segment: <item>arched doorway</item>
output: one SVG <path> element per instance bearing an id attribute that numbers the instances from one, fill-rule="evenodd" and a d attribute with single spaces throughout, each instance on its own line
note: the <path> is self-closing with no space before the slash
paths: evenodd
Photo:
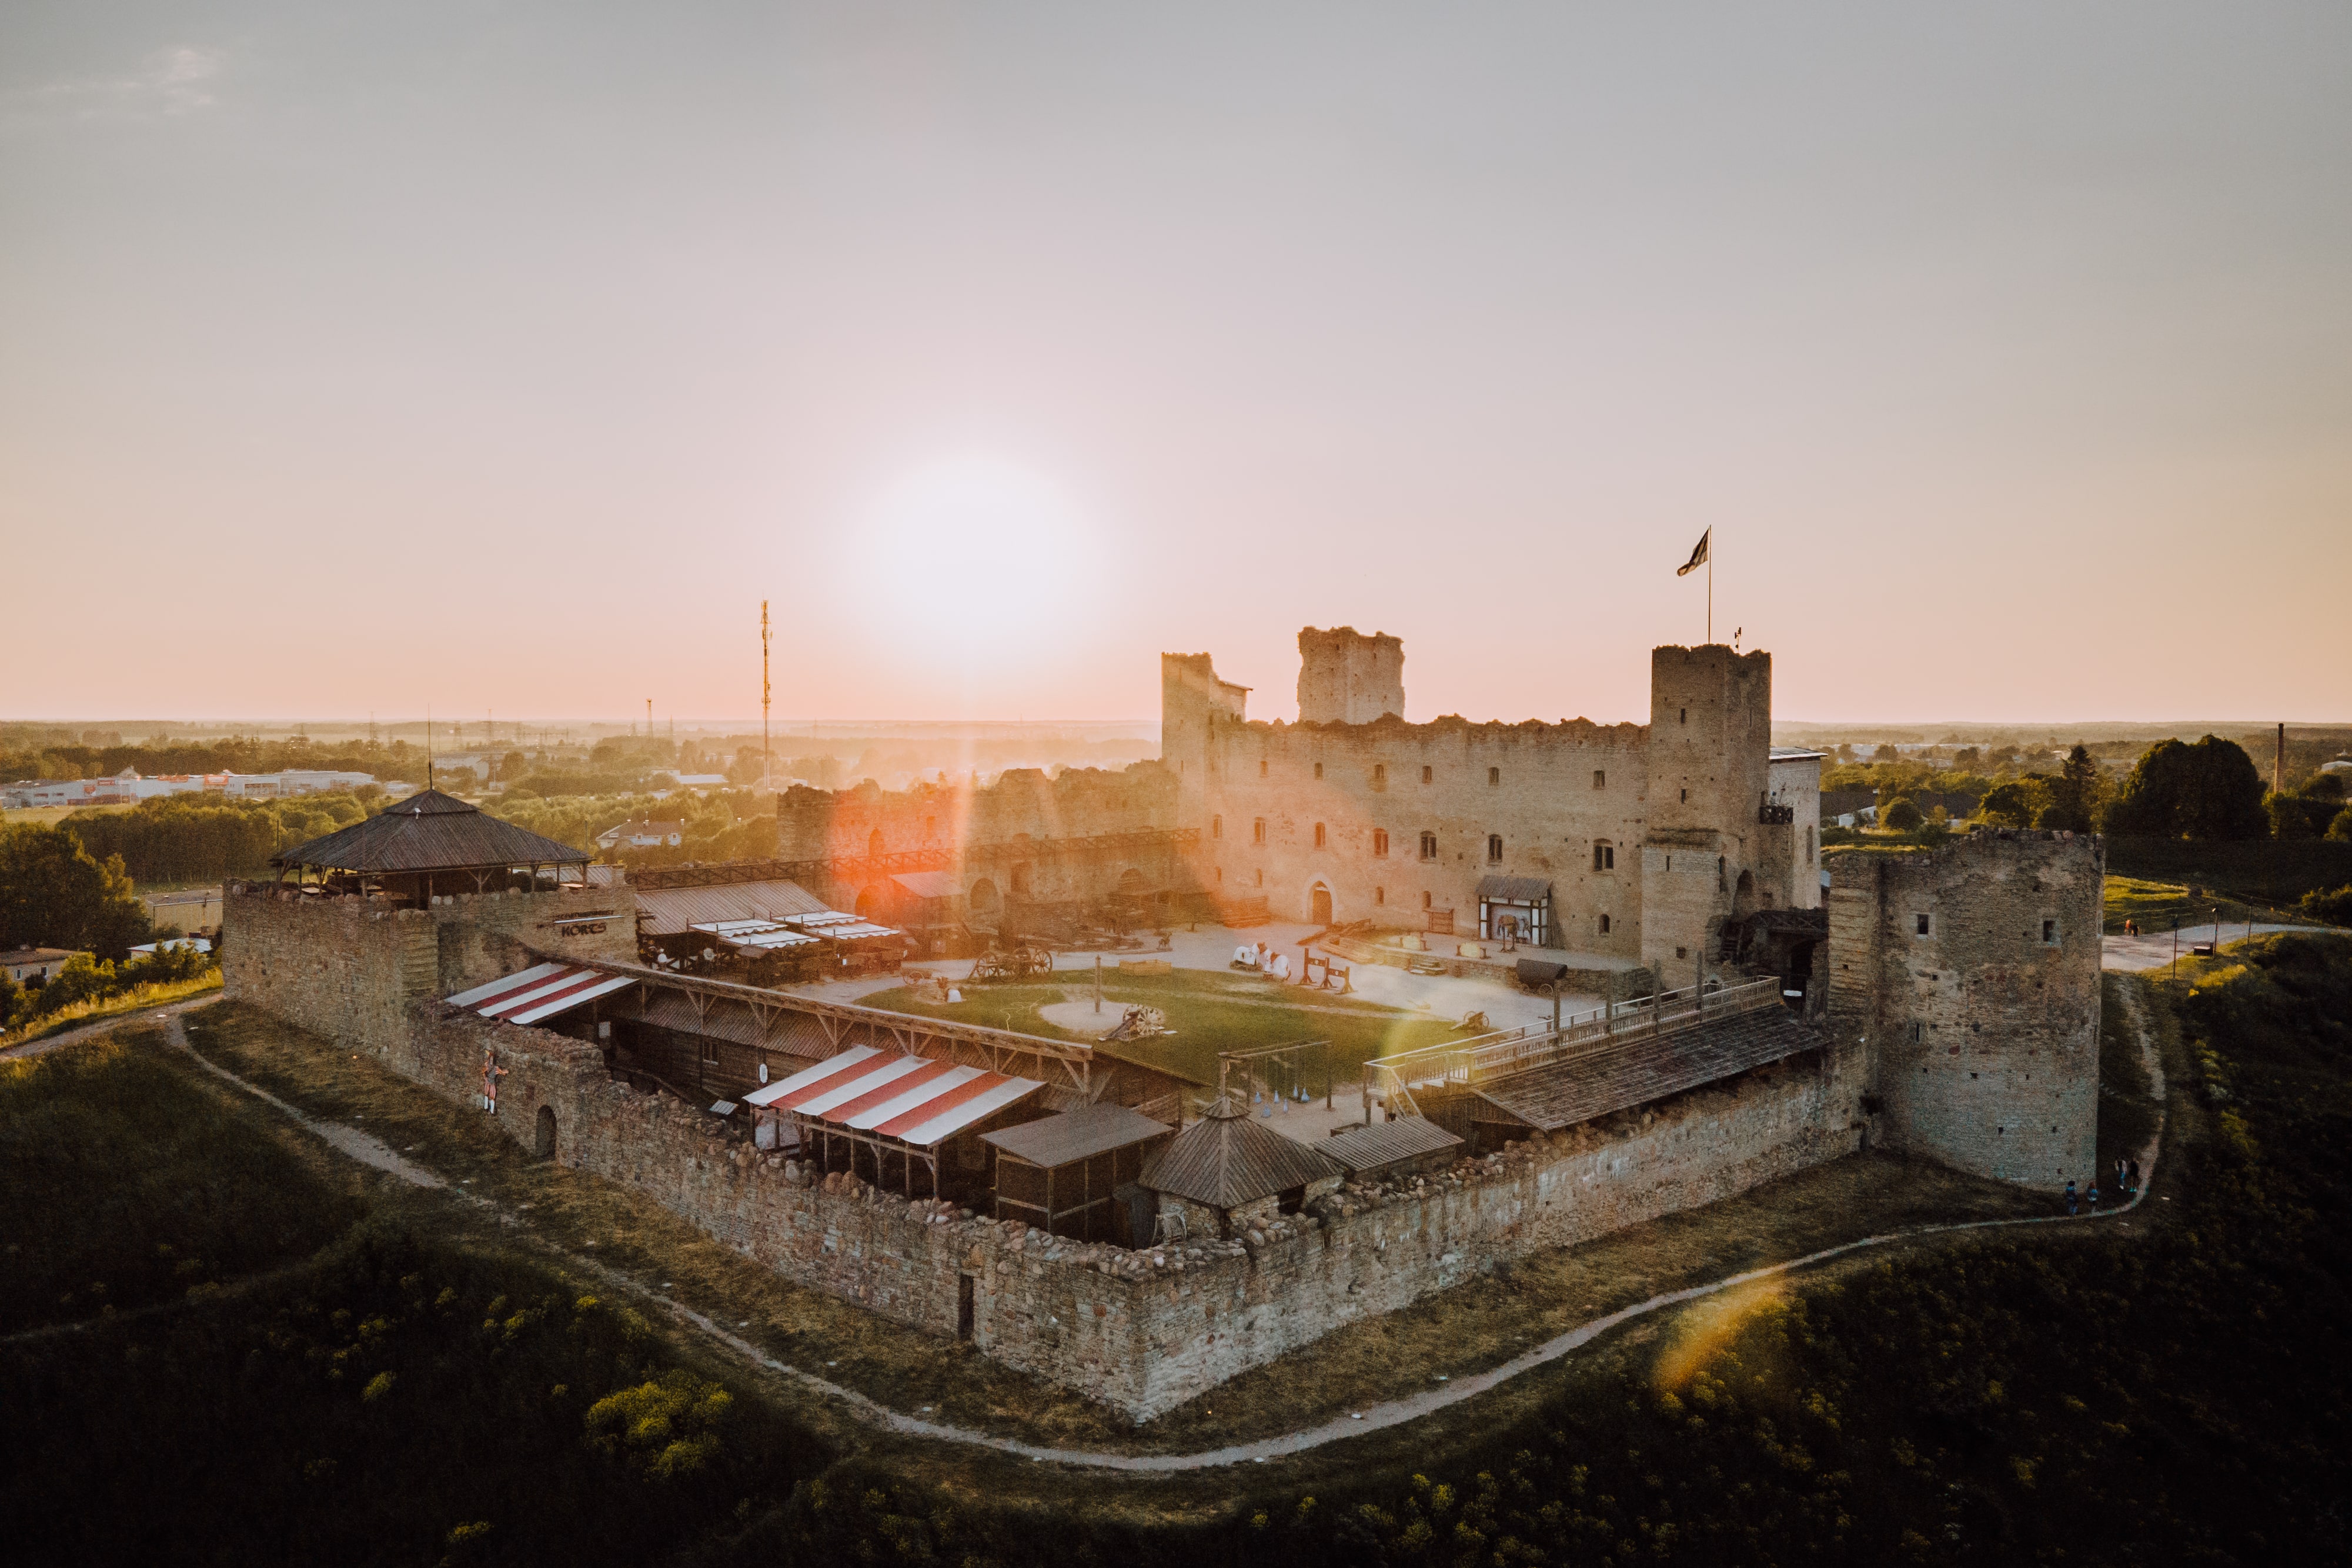
<path id="1" fill-rule="evenodd" d="M 968 894 L 968 925 L 975 930 L 992 931 L 997 928 L 1001 917 L 1002 901 L 998 889 L 991 879 L 982 878 L 972 884 Z"/>
<path id="2" fill-rule="evenodd" d="M 555 1160 L 557 1150 L 557 1121 L 551 1107 L 542 1103 L 538 1109 L 535 1120 L 535 1151 L 539 1158 L 551 1161 Z"/>
<path id="3" fill-rule="evenodd" d="M 872 919 L 877 915 L 885 901 L 885 891 L 881 884 L 871 884 L 860 891 L 855 903 L 854 913 L 864 918 Z"/>
<path id="4" fill-rule="evenodd" d="M 880 830 L 877 829 L 869 833 L 867 850 L 869 858 L 879 859 L 884 853 L 884 835 Z"/>
<path id="5" fill-rule="evenodd" d="M 1333 904 L 1331 893 L 1324 883 L 1318 882 L 1310 889 L 1310 924 L 1327 926 L 1333 923 Z"/>
<path id="6" fill-rule="evenodd" d="M 1743 870 L 1737 882 L 1734 893 L 1732 915 L 1736 924 L 1743 923 L 1759 908 L 1759 900 L 1752 873 Z"/>
<path id="7" fill-rule="evenodd" d="M 1792 1010 L 1801 1013 L 1806 1012 L 1810 998 L 1810 984 L 1814 963 L 1816 944 L 1811 940 L 1798 943 L 1791 950 L 1781 983 L 1783 1002 Z"/>

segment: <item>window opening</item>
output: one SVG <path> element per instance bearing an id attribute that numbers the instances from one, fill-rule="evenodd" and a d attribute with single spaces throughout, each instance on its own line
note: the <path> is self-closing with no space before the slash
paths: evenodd
<path id="1" fill-rule="evenodd" d="M 1433 770 L 1432 767 L 1424 765 L 1421 769 L 1423 784 L 1428 784 L 1433 781 Z"/>
<path id="2" fill-rule="evenodd" d="M 1593 869 L 1597 872 L 1604 872 L 1613 869 L 1613 845 L 1603 843 L 1597 843 L 1593 850 Z"/>
<path id="3" fill-rule="evenodd" d="M 1605 936 L 1611 934 L 1612 928 L 1612 918 L 1610 915 L 1603 913 L 1599 917 L 1599 933 Z"/>
<path id="4" fill-rule="evenodd" d="M 1915 915 L 1916 936 L 1925 936 L 1930 935 L 1930 917 L 1928 914 L 1921 913 Z"/>
<path id="5" fill-rule="evenodd" d="M 1221 814 L 1213 816 L 1212 822 L 1212 839 L 1222 839 L 1222 818 Z"/>
<path id="6" fill-rule="evenodd" d="M 1424 861 L 1434 861 L 1438 854 L 1437 835 L 1433 831 L 1424 831 L 1420 834 L 1420 858 Z"/>
<path id="7" fill-rule="evenodd" d="M 1377 790 L 1385 789 L 1385 764 L 1377 762 L 1372 768 L 1372 787 Z"/>
<path id="8" fill-rule="evenodd" d="M 1376 905 L 1383 905 L 1385 901 L 1384 896 L 1384 888 L 1376 884 L 1374 891 L 1374 901 Z"/>
<path id="9" fill-rule="evenodd" d="M 1489 863 L 1499 863 L 1503 858 L 1503 841 L 1501 835 L 1490 834 L 1487 840 L 1487 860 Z"/>
<path id="10" fill-rule="evenodd" d="M 2055 945 L 2057 941 L 2056 929 L 2057 922 L 2053 919 L 2044 919 L 2042 924 L 2042 940 L 2046 945 Z"/>
<path id="11" fill-rule="evenodd" d="M 1313 827 L 1313 844 L 1316 849 L 1325 849 L 1327 842 L 1326 824 L 1318 821 Z"/>
<path id="12" fill-rule="evenodd" d="M 1264 884 L 1262 869 L 1257 869 L 1254 874 L 1254 885 L 1262 888 Z"/>
<path id="13" fill-rule="evenodd" d="M 1259 767 L 1260 778 L 1265 778 L 1268 774 L 1268 762 L 1262 758 Z"/>
<path id="14" fill-rule="evenodd" d="M 1381 829 L 1375 829 L 1372 833 L 1372 854 L 1377 858 L 1385 858 L 1389 852 L 1389 836 L 1386 831 Z"/>
<path id="15" fill-rule="evenodd" d="M 1265 840 L 1265 820 L 1258 817 L 1253 823 L 1253 844 L 1264 845 Z"/>
<path id="16" fill-rule="evenodd" d="M 1597 790 L 1606 789 L 1606 775 L 1604 769 L 1595 769 L 1593 773 L 1593 788 Z"/>
<path id="17" fill-rule="evenodd" d="M 1500 771 L 1498 767 L 1490 767 L 1488 770 L 1488 780 L 1490 787 L 1498 787 L 1500 780 Z"/>
<path id="18" fill-rule="evenodd" d="M 1318 779 L 1322 779 L 1324 773 L 1324 768 L 1322 763 L 1318 761 L 1313 765 L 1313 777 Z"/>

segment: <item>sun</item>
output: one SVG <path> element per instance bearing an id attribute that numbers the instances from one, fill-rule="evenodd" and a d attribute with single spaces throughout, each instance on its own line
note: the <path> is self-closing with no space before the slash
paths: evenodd
<path id="1" fill-rule="evenodd" d="M 1055 623 L 1092 612 L 1089 598 L 1100 578 L 1099 541 L 1077 507 L 1062 488 L 1031 469 L 991 455 L 967 455 L 934 461 L 896 480 L 877 497 L 861 545 L 866 570 L 886 574 L 874 587 L 884 591 L 902 632 L 926 643 L 965 642 L 981 632 L 1000 647 L 1033 643 L 1051 636 Z"/>

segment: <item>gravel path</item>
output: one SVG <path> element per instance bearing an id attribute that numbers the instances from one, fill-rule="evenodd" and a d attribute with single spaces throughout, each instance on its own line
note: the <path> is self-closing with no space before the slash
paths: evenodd
<path id="1" fill-rule="evenodd" d="M 182 999 L 149 1012 L 131 1012 L 105 1019 L 37 1040 L 0 1051 L 0 1060 L 19 1060 L 32 1058 L 129 1024 L 173 1019 L 188 1009 L 211 1004 L 220 999 L 220 991 L 214 990 Z"/>

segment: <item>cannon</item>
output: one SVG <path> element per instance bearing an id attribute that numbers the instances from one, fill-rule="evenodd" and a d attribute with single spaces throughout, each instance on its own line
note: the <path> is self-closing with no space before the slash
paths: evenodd
<path id="1" fill-rule="evenodd" d="M 1041 947 L 1024 944 L 1010 949 L 993 949 L 976 959 L 969 978 L 973 983 L 1003 982 L 1051 974 L 1053 967 L 1053 954 Z"/>

